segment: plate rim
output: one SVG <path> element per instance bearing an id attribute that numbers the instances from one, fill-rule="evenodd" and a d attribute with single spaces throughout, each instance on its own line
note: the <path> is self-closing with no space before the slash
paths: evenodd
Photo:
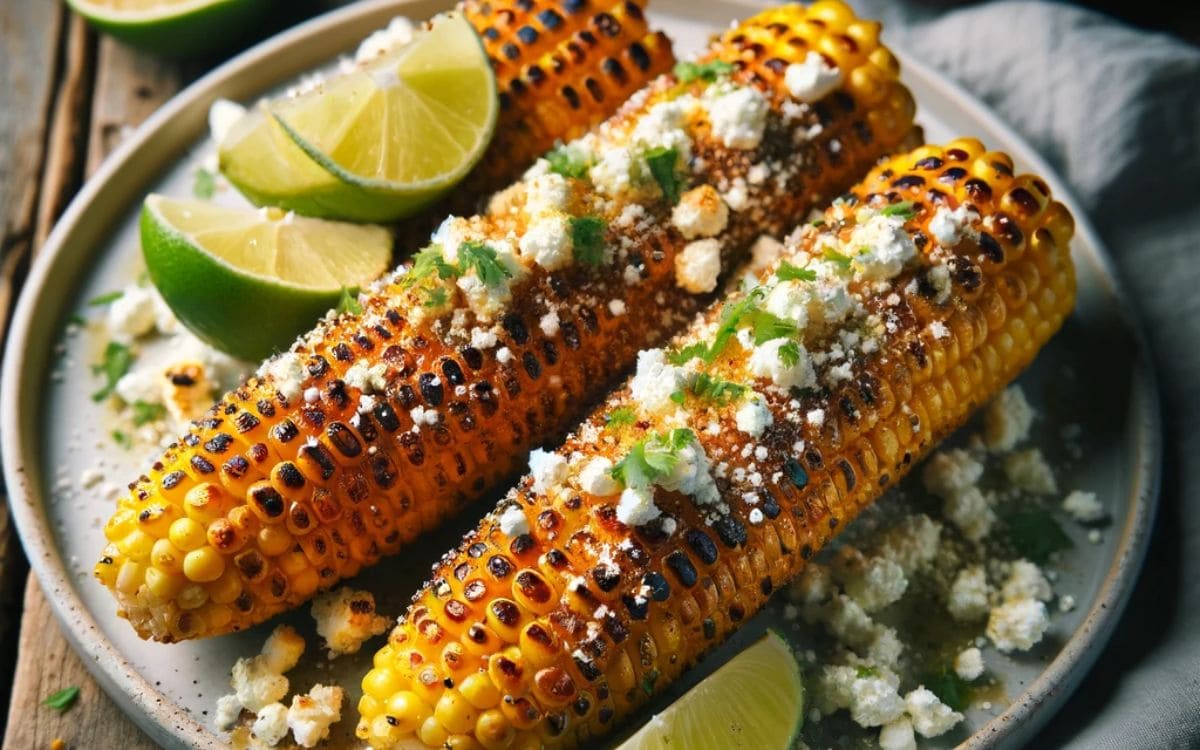
<path id="1" fill-rule="evenodd" d="M 367 20 L 424 7 L 444 7 L 444 0 L 369 0 L 325 13 L 249 48 L 180 91 L 136 129 L 77 193 L 36 255 L 14 310 L 0 374 L 0 447 L 12 518 L 28 560 L 69 643 L 104 690 L 143 731 L 162 744 L 220 748 L 225 743 L 198 719 L 162 696 L 101 634 L 97 623 L 74 590 L 77 584 L 61 556 L 42 495 L 33 491 L 27 471 L 40 469 L 40 448 L 36 437 L 22 436 L 21 425 L 29 423 L 39 402 L 24 404 L 21 397 L 32 389 L 27 376 L 45 359 L 36 357 L 37 334 L 48 327 L 36 312 L 66 245 L 81 230 L 106 185 L 126 172 L 141 149 L 165 128 L 231 86 L 234 79 L 256 65 L 334 31 L 367 24 Z M 905 52 L 903 47 L 889 42 L 906 77 L 923 79 L 977 121 L 985 122 L 1008 142 L 1007 152 L 1045 178 L 1057 199 L 1066 204 L 1074 215 L 1083 250 L 1116 305 L 1116 313 L 1134 337 L 1135 353 L 1127 429 L 1131 431 L 1135 456 L 1128 509 L 1113 560 L 1086 617 L 1069 636 L 1054 659 L 1014 699 L 1007 709 L 976 730 L 961 746 L 975 750 L 1024 743 L 1054 716 L 1103 651 L 1139 578 L 1158 506 L 1162 457 L 1161 405 L 1154 363 L 1140 319 L 1105 244 L 1069 188 L 1033 147 L 998 115 L 956 83 Z M 743 0 L 717 0 L 712 4 L 755 11 L 763 6 Z M 179 158 L 178 142 L 160 160 L 159 170 Z M 303 53 L 305 61 L 317 57 L 316 53 Z M 86 259 L 90 251 L 76 251 Z"/>

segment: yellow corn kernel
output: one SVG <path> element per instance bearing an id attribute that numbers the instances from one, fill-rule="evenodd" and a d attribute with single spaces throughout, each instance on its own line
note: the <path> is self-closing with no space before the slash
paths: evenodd
<path id="1" fill-rule="evenodd" d="M 501 695 L 489 676 L 484 672 L 479 672 L 468 676 L 459 684 L 458 688 L 467 701 L 480 710 L 491 708 L 500 703 Z"/>
<path id="2" fill-rule="evenodd" d="M 203 606 L 208 600 L 208 591 L 201 585 L 194 583 L 185 586 L 175 598 L 181 609 L 188 610 L 192 610 Z"/>
<path id="3" fill-rule="evenodd" d="M 144 562 L 149 560 L 155 541 L 153 537 L 139 529 L 134 529 L 116 544 L 122 554 L 131 559 L 140 562 Z"/>
<path id="4" fill-rule="evenodd" d="M 478 710 L 473 706 L 456 690 L 451 689 L 444 691 L 438 701 L 434 710 L 434 714 L 439 722 L 452 734 L 463 734 L 473 729 L 479 715 Z"/>
<path id="5" fill-rule="evenodd" d="M 259 532 L 257 538 L 260 551 L 265 555 L 273 557 L 282 554 L 290 548 L 295 541 L 283 526 L 263 526 Z"/>
<path id="6" fill-rule="evenodd" d="M 147 533 L 156 538 L 165 536 L 172 522 L 183 515 L 178 507 L 173 505 L 156 504 L 148 506 L 139 513 L 137 517 L 139 527 Z"/>
<path id="7" fill-rule="evenodd" d="M 213 582 L 208 587 L 209 594 L 212 601 L 218 604 L 229 604 L 235 601 L 243 589 L 242 581 L 234 567 L 226 566 L 224 572 Z"/>
<path id="8" fill-rule="evenodd" d="M 204 546 L 188 553 L 184 560 L 183 566 L 184 572 L 188 579 L 197 582 L 209 582 L 217 580 L 225 571 L 225 562 L 223 557 L 211 547 Z"/>
<path id="9" fill-rule="evenodd" d="M 448 739 L 449 734 L 436 717 L 431 716 L 422 723 L 417 732 L 417 735 L 420 740 L 429 747 L 442 748 Z"/>
<path id="10" fill-rule="evenodd" d="M 403 690 L 394 694 L 386 701 L 385 708 L 387 714 L 395 719 L 395 725 L 405 734 L 414 732 L 428 718 L 435 712 L 422 698 L 412 691 Z M 453 691 L 447 691 L 445 695 L 450 695 Z"/>
<path id="11" fill-rule="evenodd" d="M 104 534 L 107 539 L 112 542 L 116 542 L 124 538 L 136 528 L 136 513 L 131 509 L 123 508 L 114 513 L 105 524 L 104 530 Z"/>
<path id="12" fill-rule="evenodd" d="M 405 687 L 405 682 L 397 672 L 389 667 L 376 667 L 368 672 L 362 681 L 362 687 L 364 694 L 381 700 L 385 700 L 397 693 Z"/>
<path id="13" fill-rule="evenodd" d="M 132 560 L 127 560 L 122 565 L 116 579 L 116 588 L 123 593 L 128 594 L 134 594 L 143 582 L 145 567 L 139 563 Z"/>
<path id="14" fill-rule="evenodd" d="M 219 485 L 211 483 L 201 483 L 189 490 L 184 499 L 184 510 L 188 517 L 206 526 L 213 521 L 223 516 L 228 509 L 227 495 Z"/>
<path id="15" fill-rule="evenodd" d="M 205 527 L 191 518 L 181 518 L 172 523 L 169 532 L 169 539 L 174 546 L 185 553 L 199 548 L 207 542 Z"/>
<path id="16" fill-rule="evenodd" d="M 184 553 L 179 549 L 167 538 L 161 538 L 154 542 L 150 559 L 152 565 L 166 573 L 181 573 Z"/>
<path id="17" fill-rule="evenodd" d="M 184 576 L 167 572 L 152 566 L 146 568 L 144 576 L 146 585 L 152 595 L 160 601 L 165 601 L 170 599 L 181 589 L 185 582 Z"/>
<path id="18" fill-rule="evenodd" d="M 483 712 L 477 720 L 474 732 L 474 736 L 486 750 L 507 750 L 511 747 L 517 731 L 506 718 L 502 712 L 496 709 L 491 709 Z"/>

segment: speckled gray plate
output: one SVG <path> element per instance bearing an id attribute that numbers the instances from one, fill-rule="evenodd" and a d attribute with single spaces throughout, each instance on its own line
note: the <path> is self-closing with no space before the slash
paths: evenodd
<path id="1" fill-rule="evenodd" d="M 87 364 L 95 361 L 100 343 L 86 336 L 61 337 L 67 316 L 84 309 L 81 301 L 129 282 L 138 269 L 136 211 L 146 191 L 188 196 L 192 172 L 207 149 L 206 112 L 216 97 L 248 101 L 354 48 L 359 40 L 398 13 L 421 19 L 449 4 L 443 0 L 383 0 L 360 3 L 306 24 L 250 50 L 191 86 L 148 120 L 113 155 L 70 206 L 33 266 L 18 307 L 4 362 L 1 425 L 5 474 L 15 519 L 31 563 L 73 645 L 108 693 L 157 741 L 169 747 L 221 747 L 208 715 L 218 696 L 228 691 L 228 671 L 236 657 L 256 652 L 271 625 L 220 639 L 168 646 L 141 642 L 115 614 L 113 601 L 89 575 L 92 562 L 104 544 L 100 527 L 112 504 L 96 492 L 55 492 L 54 476 L 64 473 L 73 479 L 101 458 L 114 482 L 137 475 L 145 457 L 124 453 L 108 440 L 110 416 L 87 397 L 96 386 Z M 1017 747 L 1033 734 L 1076 687 L 1103 647 L 1131 590 L 1147 544 L 1156 499 L 1160 449 L 1158 403 L 1145 347 L 1096 233 L 1048 167 L 1018 136 L 975 100 L 917 61 L 903 56 L 906 81 L 921 104 L 920 118 L 932 142 L 967 133 L 1013 155 L 1019 167 L 1045 175 L 1057 196 L 1071 206 L 1080 224 L 1073 251 L 1078 265 L 1079 303 L 1074 317 L 1021 381 L 1051 422 L 1082 424 L 1087 455 L 1061 482 L 1095 491 L 1114 519 L 1101 544 L 1087 544 L 1078 526 L 1067 529 L 1078 543 L 1064 558 L 1056 590 L 1074 595 L 1081 606 L 1073 612 L 1056 616 L 1045 643 L 1017 660 L 988 654 L 990 669 L 1002 679 L 1012 703 L 969 713 L 967 726 L 938 740 L 937 746 L 965 742 L 968 747 Z M 470 514 L 416 547 L 363 575 L 355 584 L 377 592 L 384 612 L 397 615 L 429 565 L 475 518 Z M 754 8 L 725 1 L 654 0 L 653 18 L 674 37 L 679 54 L 699 48 L 710 34 Z M 371 647 L 356 657 L 327 662 L 314 652 L 291 676 L 294 688 L 305 689 L 316 680 L 336 680 L 351 689 L 348 714 L 336 736 L 350 743 L 358 678 L 369 664 Z M 693 672 L 702 676 L 779 616 L 768 610 Z M 306 609 L 286 617 L 317 644 Z"/>

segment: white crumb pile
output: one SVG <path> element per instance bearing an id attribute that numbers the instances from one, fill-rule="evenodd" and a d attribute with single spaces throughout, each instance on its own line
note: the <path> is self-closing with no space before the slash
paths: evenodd
<path id="1" fill-rule="evenodd" d="M 354 590 L 348 587 L 343 587 L 321 595 L 312 602 L 311 613 L 316 622 L 317 632 L 324 640 L 330 658 L 358 652 L 366 641 L 385 632 L 391 623 L 391 619 L 377 614 L 374 597 L 370 592 Z"/>
<path id="2" fill-rule="evenodd" d="M 861 728 L 878 731 L 878 744 L 886 750 L 915 750 L 919 738 L 938 737 L 962 723 L 971 692 L 984 693 L 994 680 L 987 671 L 991 660 L 1029 651 L 1043 641 L 1055 615 L 1075 609 L 1075 597 L 1053 591 L 1055 554 L 1041 556 L 1042 566 L 1022 556 L 1006 524 L 1013 514 L 1034 507 L 1047 518 L 1051 511 L 1087 527 L 1088 539 L 1109 516 L 1094 493 L 1079 489 L 1061 493 L 1053 466 L 1038 448 L 1030 446 L 1030 431 L 1038 416 L 1018 386 L 1011 386 L 984 411 L 982 433 L 969 436 L 964 447 L 945 448 L 932 455 L 918 471 L 928 499 L 922 507 L 941 512 L 910 512 L 891 525 L 852 530 L 845 541 L 809 564 L 790 588 L 782 615 L 808 635 L 819 631 L 819 647 L 802 654 L 811 678 L 811 703 L 805 725 L 818 733 L 822 718 L 841 712 Z M 912 623 L 933 619 L 951 623 L 956 641 L 939 643 L 936 656 Z M 951 707 L 938 696 L 951 681 L 962 701 Z"/>

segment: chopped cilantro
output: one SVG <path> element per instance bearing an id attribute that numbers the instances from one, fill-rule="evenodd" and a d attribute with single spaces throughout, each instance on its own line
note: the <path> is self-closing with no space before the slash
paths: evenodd
<path id="1" fill-rule="evenodd" d="M 82 326 L 86 325 L 86 319 L 81 315 L 77 313 L 72 313 L 68 318 L 68 323 L 74 324 L 78 326 Z"/>
<path id="2" fill-rule="evenodd" d="M 80 688 L 77 686 L 71 686 L 55 692 L 44 699 L 43 704 L 59 712 L 64 712 L 70 708 L 76 701 L 80 693 Z"/>
<path id="3" fill-rule="evenodd" d="M 967 707 L 969 687 L 966 681 L 961 679 L 950 667 L 943 667 L 936 672 L 928 675 L 921 681 L 944 704 L 955 711 L 962 711 Z"/>
<path id="4" fill-rule="evenodd" d="M 134 359 L 130 348 L 117 342 L 109 342 L 104 352 L 102 362 L 92 366 L 92 373 L 105 376 L 105 384 L 101 389 L 92 394 L 92 400 L 99 402 L 111 395 L 114 391 L 117 383 L 129 370 Z"/>
<path id="5" fill-rule="evenodd" d="M 99 295 L 88 300 L 87 305 L 95 307 L 107 305 L 122 297 L 124 292 L 119 290 Z"/>
<path id="6" fill-rule="evenodd" d="M 708 82 L 714 82 L 719 78 L 731 74 L 735 68 L 731 63 L 719 60 L 715 60 L 704 63 L 686 62 L 678 62 L 674 69 L 675 76 L 682 83 L 690 83 L 697 80 L 702 80 Z"/>
<path id="7" fill-rule="evenodd" d="M 782 281 L 796 280 L 807 281 L 815 281 L 817 277 L 816 271 L 806 268 L 798 267 L 787 261 L 782 261 L 775 273 L 776 277 Z"/>
<path id="8" fill-rule="evenodd" d="M 810 225 L 814 227 L 820 227 L 826 224 L 824 218 L 817 218 L 810 221 Z"/>
<path id="9" fill-rule="evenodd" d="M 445 260 L 442 247 L 437 244 L 431 244 L 416 253 L 413 258 L 413 264 L 404 277 L 406 286 L 411 286 L 436 274 L 439 279 L 446 280 L 456 277 L 459 273 L 456 267 Z"/>
<path id="10" fill-rule="evenodd" d="M 695 358 L 707 359 L 708 353 L 708 346 L 700 341 L 689 345 L 680 350 L 667 352 L 666 358 L 671 363 L 677 366 L 685 364 Z"/>
<path id="11" fill-rule="evenodd" d="M 880 215 L 890 217 L 897 216 L 907 220 L 912 218 L 916 213 L 913 201 L 901 201 L 890 205 L 881 210 Z"/>
<path id="12" fill-rule="evenodd" d="M 614 429 L 623 426 L 633 424 L 636 420 L 636 415 L 634 411 L 631 407 L 619 407 L 605 416 L 606 427 Z"/>
<path id="13" fill-rule="evenodd" d="M 194 197 L 201 199 L 210 199 L 215 195 L 216 189 L 216 184 L 215 175 L 210 171 L 204 168 L 200 168 L 195 171 L 192 189 Z"/>
<path id="14" fill-rule="evenodd" d="M 605 245 L 604 231 L 607 225 L 603 219 L 593 216 L 584 216 L 570 218 L 570 228 L 573 246 L 573 253 L 576 261 L 591 266 L 597 266 L 603 261 Z"/>
<path id="15" fill-rule="evenodd" d="M 780 347 L 777 353 L 780 361 L 784 366 L 790 368 L 795 366 L 799 363 L 800 355 L 799 344 L 794 341 L 788 341 Z"/>
<path id="16" fill-rule="evenodd" d="M 1004 537 L 1014 550 L 1022 556 L 1039 565 L 1045 564 L 1053 553 L 1074 546 L 1060 525 L 1048 511 L 1037 508 L 1027 507 L 1012 511 L 1004 517 Z"/>
<path id="17" fill-rule="evenodd" d="M 495 250 L 482 242 L 468 241 L 461 244 L 458 250 L 459 261 L 458 268 L 460 275 L 464 274 L 470 269 L 474 269 L 477 277 L 487 286 L 492 287 L 499 286 L 504 280 L 512 277 L 512 272 L 500 262 Z"/>
<path id="18" fill-rule="evenodd" d="M 431 308 L 440 308 L 447 304 L 448 298 L 448 291 L 445 287 L 439 286 L 429 291 L 423 304 L 424 307 Z"/>
<path id="19" fill-rule="evenodd" d="M 851 267 L 852 261 L 850 257 L 843 254 L 831 247 L 826 247 L 823 251 L 823 258 L 828 261 L 836 265 L 843 270 L 847 270 Z"/>
<path id="20" fill-rule="evenodd" d="M 752 313 L 751 321 L 753 328 L 755 344 L 762 344 L 775 339 L 795 336 L 798 332 L 797 326 L 793 323 L 768 312 L 756 309 Z"/>
<path id="21" fill-rule="evenodd" d="M 342 287 L 341 294 L 336 310 L 339 313 L 350 313 L 356 315 L 361 315 L 363 310 L 357 298 L 357 288 Z"/>
<path id="22" fill-rule="evenodd" d="M 879 677 L 879 671 L 873 667 L 864 665 L 860 665 L 856 667 L 856 676 L 859 678 Z"/>
<path id="23" fill-rule="evenodd" d="M 679 405 L 684 405 L 686 398 L 686 393 L 681 390 L 674 392 L 669 396 L 670 400 Z"/>
<path id="24" fill-rule="evenodd" d="M 116 444 L 127 450 L 132 447 L 132 439 L 124 432 L 120 430 L 113 430 L 111 436 Z"/>
<path id="25" fill-rule="evenodd" d="M 160 420 L 165 416 L 166 410 L 164 406 L 160 404 L 149 403 L 144 401 L 139 400 L 132 403 L 133 417 L 133 422 L 135 426 L 140 426 Z"/>
<path id="26" fill-rule="evenodd" d="M 546 153 L 545 157 L 549 163 L 550 171 L 569 178 L 582 178 L 586 176 L 590 165 L 586 156 L 577 149 L 567 146 L 558 146 Z"/>
<path id="27" fill-rule="evenodd" d="M 695 435 L 690 429 L 676 428 L 667 433 L 658 433 L 635 445 L 629 452 L 611 471 L 612 476 L 627 486 L 638 479 L 652 482 L 671 473 L 678 464 L 680 451 L 695 441 Z"/>
<path id="28" fill-rule="evenodd" d="M 749 388 L 745 385 L 711 376 L 706 373 L 699 373 L 687 389 L 697 398 L 714 403 L 722 406 L 742 397 Z"/>
<path id="29" fill-rule="evenodd" d="M 651 174 L 660 187 L 664 197 L 669 204 L 673 205 L 677 203 L 680 197 L 682 182 L 676 168 L 679 156 L 678 151 L 673 148 L 657 147 L 645 152 L 645 159 Z"/>

